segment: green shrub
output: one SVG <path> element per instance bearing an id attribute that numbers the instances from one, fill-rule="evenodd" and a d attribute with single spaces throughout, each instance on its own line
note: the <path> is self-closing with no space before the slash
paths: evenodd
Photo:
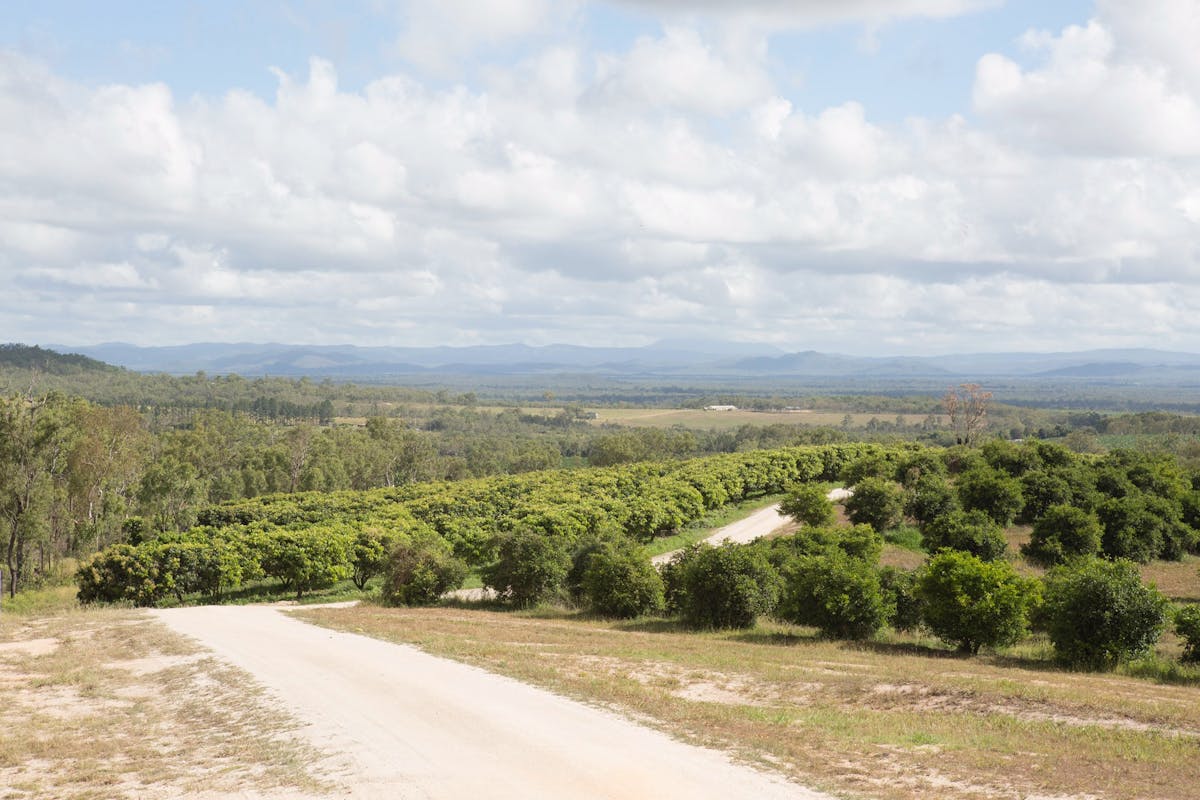
<path id="1" fill-rule="evenodd" d="M 924 606 L 924 621 L 935 634 L 963 652 L 975 654 L 984 646 L 999 647 L 1013 644 L 1027 633 L 1030 613 L 1038 597 L 1038 582 L 1018 576 L 1009 563 L 1002 561 L 986 562 L 968 553 L 950 550 L 934 555 L 918 579 L 917 593 Z"/>
<path id="2" fill-rule="evenodd" d="M 1017 478 L 986 468 L 975 468 L 961 475 L 958 480 L 957 487 L 960 501 L 964 509 L 984 511 L 1000 526 L 1009 526 L 1024 506 L 1021 482 Z"/>
<path id="3" fill-rule="evenodd" d="M 705 546 L 686 558 L 684 564 L 681 609 L 685 621 L 698 628 L 745 628 L 754 626 L 758 615 L 771 612 L 778 601 L 781 579 L 760 548 L 744 545 L 726 544 L 716 548 Z"/>
<path id="4" fill-rule="evenodd" d="M 1045 578 L 1045 600 L 1043 612 L 1046 627 L 1059 659 L 1073 666 L 1089 668 L 1106 668 L 1148 651 L 1158 639 L 1166 623 L 1167 601 L 1154 587 L 1143 584 L 1136 566 L 1128 560 L 1109 561 L 1087 557 L 1053 569 Z"/>
<path id="5" fill-rule="evenodd" d="M 1029 560 L 1043 566 L 1055 566 L 1075 557 L 1096 555 L 1100 551 L 1102 531 L 1099 520 L 1093 513 L 1067 505 L 1056 505 L 1048 508 L 1034 525 L 1030 541 L 1022 546 L 1021 551 Z"/>
<path id="6" fill-rule="evenodd" d="M 584 595 L 593 611 L 605 616 L 629 618 L 660 611 L 664 604 L 664 587 L 662 579 L 643 549 L 627 542 L 619 544 L 607 544 L 594 551 L 588 561 L 582 579 Z"/>
<path id="7" fill-rule="evenodd" d="M 694 543 L 677 551 L 659 570 L 664 586 L 664 604 L 667 614 L 682 616 L 686 605 L 686 599 L 687 590 L 685 578 L 687 570 L 691 562 L 708 546 L 702 543 Z"/>
<path id="8" fill-rule="evenodd" d="M 900 486 L 894 482 L 878 478 L 865 478 L 854 486 L 854 493 L 843 502 L 850 521 L 856 524 L 866 524 L 878 531 L 884 531 L 899 524 L 902 518 L 904 497 Z"/>
<path id="9" fill-rule="evenodd" d="M 794 623 L 816 627 L 825 635 L 833 638 L 856 639 L 870 638 L 887 623 L 892 611 L 882 590 L 878 571 L 875 566 L 861 559 L 849 557 L 840 551 L 834 550 L 820 555 L 803 556 L 791 563 L 784 578 L 784 590 L 775 616 Z"/>
<path id="10" fill-rule="evenodd" d="M 527 529 L 520 529 L 500 536 L 495 541 L 496 561 L 481 570 L 484 584 L 495 591 L 501 599 L 518 606 L 526 606 L 554 598 L 563 590 L 566 577 L 571 565 L 570 557 L 563 543 L 549 536 Z"/>
<path id="11" fill-rule="evenodd" d="M 767 549 L 772 562 L 780 565 L 791 557 L 823 554 L 833 550 L 839 550 L 848 556 L 873 563 L 878 562 L 883 546 L 883 537 L 868 525 L 856 525 L 849 527 L 803 527 L 790 536 L 778 537 L 755 544 Z"/>
<path id="12" fill-rule="evenodd" d="M 918 572 L 890 567 L 879 568 L 879 578 L 885 604 L 894 611 L 890 620 L 891 627 L 898 631 L 912 631 L 922 624 L 923 604 L 917 592 Z"/>
<path id="13" fill-rule="evenodd" d="M 1141 493 L 1135 490 L 1128 495 L 1103 501 L 1096 511 L 1102 527 L 1102 553 L 1111 558 L 1124 558 L 1140 563 L 1147 563 L 1157 556 L 1162 547 L 1165 522 L 1150 512 Z"/>
<path id="14" fill-rule="evenodd" d="M 351 543 L 347 538 L 320 528 L 307 528 L 302 530 L 276 530 L 269 535 L 261 562 L 264 573 L 281 581 L 285 589 L 294 590 L 298 599 L 307 591 L 328 587 L 348 577 L 352 571 L 350 560 Z"/>
<path id="15" fill-rule="evenodd" d="M 957 495 L 947 479 L 942 475 L 934 473 L 923 475 L 912 484 L 905 501 L 905 513 L 920 525 L 926 524 L 937 517 L 960 508 Z"/>
<path id="16" fill-rule="evenodd" d="M 951 511 L 932 520 L 922 528 L 922 545 L 927 552 L 933 553 L 943 549 L 957 550 L 970 553 L 986 561 L 993 561 L 1003 557 L 1007 549 L 1007 544 L 1000 526 L 982 510 L 967 511 Z"/>
<path id="17" fill-rule="evenodd" d="M 446 592 L 460 588 L 468 570 L 465 562 L 455 557 L 449 544 L 432 532 L 420 531 L 397 536 L 390 546 L 382 567 L 383 579 L 380 598 L 384 604 L 392 606 L 434 605 Z"/>
<path id="18" fill-rule="evenodd" d="M 359 590 L 365 589 L 367 582 L 376 575 L 381 573 L 388 562 L 389 554 L 395 538 L 390 534 L 375 527 L 358 531 L 352 546 L 352 581 Z"/>
<path id="19" fill-rule="evenodd" d="M 820 486 L 812 484 L 801 484 L 794 487 L 780 505 L 782 513 L 789 515 L 797 522 L 810 526 L 823 526 L 832 524 L 835 519 L 833 504 L 828 499 L 825 492 Z"/>
<path id="20" fill-rule="evenodd" d="M 1189 605 L 1181 608 L 1175 613 L 1174 620 L 1175 632 L 1183 640 L 1184 644 L 1181 660 L 1190 663 L 1200 662 L 1200 605 Z"/>
<path id="21" fill-rule="evenodd" d="M 145 550 L 126 544 L 117 544 L 94 556 L 92 560 L 80 566 L 75 575 L 79 603 L 86 604 L 97 602 L 129 602 L 139 606 L 150 606 L 163 596 L 163 591 L 158 582 L 158 570 L 154 558 Z"/>
<path id="22" fill-rule="evenodd" d="M 1073 493 L 1071 487 L 1065 479 L 1059 475 L 1041 470 L 1025 473 L 1021 478 L 1022 494 L 1024 498 L 1024 505 L 1016 521 L 1026 524 L 1036 523 L 1052 506 L 1072 504 Z"/>

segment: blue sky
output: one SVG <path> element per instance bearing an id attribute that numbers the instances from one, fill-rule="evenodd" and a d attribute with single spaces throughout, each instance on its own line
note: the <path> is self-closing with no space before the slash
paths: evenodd
<path id="1" fill-rule="evenodd" d="M 1033 2 L 1029 0 L 700 0 L 357 2 L 31 2 L 0 4 L 0 225 L 0 278 L 13 288 L 0 303 L 0 339 L 84 344 L 117 339 L 149 344 L 213 340 L 426 344 L 516 341 L 609 345 L 696 336 L 769 342 L 787 348 L 882 354 L 1145 345 L 1200 350 L 1200 86 L 1200 3 L 1190 0 Z"/>

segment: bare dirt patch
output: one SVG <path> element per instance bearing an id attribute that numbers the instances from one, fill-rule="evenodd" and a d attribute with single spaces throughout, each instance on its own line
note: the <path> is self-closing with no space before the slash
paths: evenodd
<path id="1" fill-rule="evenodd" d="M 309 771 L 320 755 L 294 737 L 295 721 L 273 710 L 246 675 L 216 662 L 194 645 L 168 631 L 142 613 L 130 611 L 79 611 L 47 618 L 0 620 L 0 708 L 5 709 L 0 737 L 0 796 L 3 800 L 127 798 L 250 798 L 276 800 L 318 797 L 333 787 Z"/>

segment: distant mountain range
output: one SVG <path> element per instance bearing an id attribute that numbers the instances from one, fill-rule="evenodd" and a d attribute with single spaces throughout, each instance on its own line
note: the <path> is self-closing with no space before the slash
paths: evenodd
<path id="1" fill-rule="evenodd" d="M 995 378 L 1113 382 L 1168 382 L 1183 385 L 1200 383 L 1200 354 L 1138 349 L 1053 353 L 998 353 L 933 356 L 860 357 L 811 351 L 788 353 L 768 345 L 735 343 L 665 341 L 643 347 L 599 348 L 564 345 L 532 346 L 516 344 L 457 347 L 380 347 L 205 343 L 147 348 L 117 342 L 83 347 L 48 345 L 53 350 L 77 354 L 142 372 L 236 374 L 251 377 L 263 375 L 385 381 L 388 377 L 456 375 L 499 376 L 590 375 L 617 378 L 712 378 L 736 380 L 745 378 L 832 379 L 869 382 L 897 380 L 927 380 L 949 382 Z"/>

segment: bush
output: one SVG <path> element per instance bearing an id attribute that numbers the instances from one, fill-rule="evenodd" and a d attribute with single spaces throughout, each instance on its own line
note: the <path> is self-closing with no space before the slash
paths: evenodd
<path id="1" fill-rule="evenodd" d="M 583 593 L 592 609 L 599 614 L 612 617 L 629 618 L 660 611 L 664 604 L 664 583 L 643 549 L 630 543 L 604 545 L 591 554 L 582 578 Z"/>
<path id="2" fill-rule="evenodd" d="M 753 626 L 758 615 L 772 612 L 779 598 L 780 577 L 759 548 L 744 545 L 726 544 L 715 548 L 706 545 L 685 559 L 681 608 L 684 619 L 693 626 L 708 628 L 745 628 Z"/>
<path id="3" fill-rule="evenodd" d="M 606 546 L 629 541 L 616 527 L 605 526 L 600 530 L 584 534 L 576 543 L 571 556 L 571 564 L 565 580 L 565 586 L 569 597 L 573 603 L 580 604 L 585 598 L 584 577 L 592 556 Z"/>
<path id="4" fill-rule="evenodd" d="M 1111 558 L 1125 558 L 1140 563 L 1147 563 L 1158 555 L 1162 547 L 1165 521 L 1150 513 L 1140 492 L 1135 491 L 1125 496 L 1106 500 L 1098 506 L 1097 515 L 1103 528 L 1101 545 L 1103 554 Z"/>
<path id="5" fill-rule="evenodd" d="M 1042 517 L 1051 506 L 1072 504 L 1073 494 L 1071 487 L 1062 476 L 1039 470 L 1027 473 L 1021 477 L 1021 482 L 1024 505 L 1016 521 L 1026 524 L 1033 524 Z"/>
<path id="6" fill-rule="evenodd" d="M 391 535 L 376 529 L 365 529 L 357 532 L 352 549 L 352 581 L 359 590 L 365 589 L 367 582 L 383 570 L 388 561 L 389 552 L 394 540 Z"/>
<path id="7" fill-rule="evenodd" d="M 950 550 L 933 556 L 918 580 L 917 594 L 924 605 L 924 621 L 933 632 L 945 641 L 956 646 L 960 652 L 975 654 L 984 646 L 999 647 L 1013 644 L 1028 632 L 1030 612 L 1038 597 L 1037 582 L 1019 577 L 1010 565 L 1003 561 L 986 562 L 968 553 Z"/>
<path id="8" fill-rule="evenodd" d="M 504 600 L 518 606 L 526 606 L 555 597 L 564 588 L 564 582 L 571 565 L 571 560 L 562 543 L 550 537 L 528 529 L 520 529 L 500 536 L 494 541 L 498 560 L 481 570 L 484 584 L 495 591 Z"/>
<path id="9" fill-rule="evenodd" d="M 328 531 L 316 527 L 300 530 L 280 530 L 271 532 L 266 541 L 266 548 L 262 558 L 262 567 L 265 575 L 281 580 L 285 589 L 294 590 L 298 599 L 307 591 L 328 587 L 348 577 L 352 570 L 350 563 L 350 542 L 343 536 L 333 535 Z"/>
<path id="10" fill-rule="evenodd" d="M 894 610 L 890 622 L 891 627 L 898 631 L 911 631 L 919 627 L 922 621 L 923 604 L 917 593 L 917 572 L 890 567 L 884 567 L 879 570 L 880 587 L 883 593 L 885 604 Z"/>
<path id="11" fill-rule="evenodd" d="M 863 560 L 850 557 L 839 551 L 831 551 L 822 555 L 800 557 L 791 564 L 786 575 L 783 594 L 776 616 L 797 624 L 814 626 L 828 637 L 851 639 L 868 639 L 885 625 L 892 613 L 881 587 L 879 574 L 875 566 Z"/>
<path id="12" fill-rule="evenodd" d="M 153 558 L 145 551 L 126 544 L 117 544 L 94 556 L 91 561 L 80 566 L 75 575 L 75 581 L 78 588 L 77 597 L 80 603 L 85 604 L 96 602 L 116 602 L 127 601 L 139 606 L 150 606 L 162 597 L 163 591 L 158 582 L 158 569 Z"/>
<path id="13" fill-rule="evenodd" d="M 960 508 L 957 495 L 944 476 L 937 474 L 926 474 L 917 479 L 909 491 L 905 504 L 905 513 L 920 525 L 924 525 L 937 517 Z"/>
<path id="14" fill-rule="evenodd" d="M 897 483 L 877 478 L 866 478 L 855 485 L 853 494 L 843 502 L 849 519 L 854 523 L 869 525 L 877 531 L 883 531 L 896 526 L 902 520 L 903 504 L 903 492 Z"/>
<path id="15" fill-rule="evenodd" d="M 441 596 L 460 587 L 468 572 L 466 563 L 455 557 L 449 544 L 433 532 L 415 532 L 398 538 L 391 545 L 384 561 L 381 597 L 383 603 L 392 606 L 431 605 L 437 603 Z"/>
<path id="16" fill-rule="evenodd" d="M 1030 541 L 1022 546 L 1021 551 L 1028 559 L 1042 566 L 1055 566 L 1075 557 L 1096 555 L 1100 551 L 1102 531 L 1098 518 L 1092 513 L 1067 505 L 1056 505 L 1048 508 L 1042 516 L 1034 525 Z"/>
<path id="17" fill-rule="evenodd" d="M 1092 668 L 1106 668 L 1148 651 L 1159 638 L 1166 622 L 1167 600 L 1153 587 L 1142 584 L 1136 565 L 1127 560 L 1108 561 L 1097 558 L 1087 558 L 1053 569 L 1045 578 L 1045 602 L 1043 612 L 1046 627 L 1059 659 L 1073 666 Z"/>
<path id="18" fill-rule="evenodd" d="M 810 526 L 818 527 L 832 524 L 835 519 L 833 504 L 828 499 L 825 492 L 820 486 L 811 484 L 800 484 L 792 489 L 780 505 L 782 513 L 789 515 L 797 522 Z"/>
<path id="19" fill-rule="evenodd" d="M 956 550 L 970 553 L 985 561 L 993 561 L 1003 557 L 1007 549 L 1007 543 L 1000 528 L 991 517 L 979 510 L 969 511 L 951 511 L 932 520 L 922 530 L 922 544 L 925 550 L 931 553 L 944 549 Z"/>
<path id="20" fill-rule="evenodd" d="M 848 556 L 873 563 L 877 562 L 882 551 L 883 537 L 868 525 L 856 525 L 849 527 L 803 527 L 791 536 L 779 537 L 761 542 L 760 546 L 767 548 L 771 561 L 781 564 L 790 557 L 822 554 L 838 549 Z"/>
<path id="21" fill-rule="evenodd" d="M 1005 526 L 1011 524 L 1024 505 L 1021 482 L 1017 479 L 991 469 L 975 468 L 959 476 L 957 487 L 960 501 L 966 510 L 979 510 L 988 514 L 998 525 Z"/>
<path id="22" fill-rule="evenodd" d="M 660 568 L 660 573 L 664 586 L 664 606 L 667 613 L 673 615 L 683 615 L 687 591 L 685 577 L 688 568 L 693 559 L 708 546 L 701 543 L 694 543 L 676 552 L 667 563 Z"/>
<path id="23" fill-rule="evenodd" d="M 1178 610 L 1174 618 L 1175 632 L 1183 640 L 1184 644 L 1181 660 L 1190 663 L 1200 662 L 1200 605 L 1188 605 Z"/>

